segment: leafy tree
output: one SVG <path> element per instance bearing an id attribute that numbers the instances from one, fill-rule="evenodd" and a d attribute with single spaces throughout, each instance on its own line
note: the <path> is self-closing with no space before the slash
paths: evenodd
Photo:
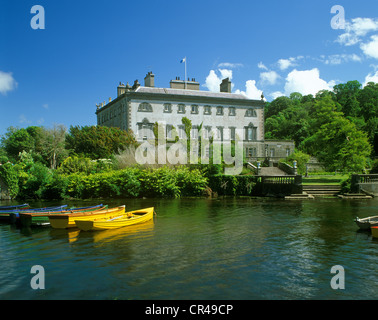
<path id="1" fill-rule="evenodd" d="M 81 154 L 92 159 L 111 158 L 113 154 L 116 154 L 130 146 L 136 146 L 137 143 L 133 134 L 131 131 L 126 131 L 115 127 L 95 126 L 86 126 L 82 127 L 78 126 L 70 126 L 69 133 L 66 137 L 66 148 L 70 150 L 72 154 L 80 155 Z"/>
<path id="2" fill-rule="evenodd" d="M 32 154 L 24 151 L 20 153 L 19 160 L 14 166 L 14 167 L 18 174 L 19 188 L 18 198 L 32 198 L 39 199 L 41 198 L 45 188 L 50 182 L 52 178 L 52 171 L 40 162 L 34 162 Z"/>
<path id="3" fill-rule="evenodd" d="M 267 119 L 265 123 L 265 135 L 266 139 L 293 139 L 298 147 L 309 135 L 310 126 L 309 121 L 309 113 L 310 105 L 304 104 L 306 105 L 300 105 L 300 97 L 296 94 L 295 102 L 285 109 Z"/>
<path id="4" fill-rule="evenodd" d="M 355 80 L 356 81 L 349 81 L 344 84 L 339 84 L 334 86 L 335 99 L 342 107 L 342 111 L 345 116 L 357 117 L 360 113 L 360 104 L 357 98 L 362 84 Z"/>
<path id="5" fill-rule="evenodd" d="M 31 136 L 27 129 L 21 128 L 21 129 L 13 127 L 9 127 L 8 130 L 2 138 L 1 141 L 3 147 L 7 154 L 9 158 L 12 162 L 16 162 L 18 158 L 19 153 L 24 151 L 29 152 L 33 152 L 35 149 L 35 142 L 32 135 Z"/>
<path id="6" fill-rule="evenodd" d="M 371 82 L 358 92 L 357 100 L 358 99 L 360 106 L 360 115 L 365 121 L 365 126 L 364 130 L 368 133 L 370 143 L 374 146 L 374 154 L 377 155 L 378 153 L 378 84 Z"/>
<path id="7" fill-rule="evenodd" d="M 0 164 L 3 164 L 9 161 L 9 159 L 7 155 L 7 153 L 3 147 L 0 147 Z"/>
<path id="8" fill-rule="evenodd" d="M 285 162 L 293 166 L 295 160 L 297 163 L 297 170 L 299 174 L 305 174 L 306 172 L 306 165 L 310 159 L 310 155 L 298 150 L 296 150 L 296 151 L 285 159 Z"/>
<path id="9" fill-rule="evenodd" d="M 164 144 L 166 140 L 165 138 L 165 134 L 164 127 L 162 123 L 155 122 L 153 127 L 153 131 L 155 138 L 155 146 L 157 146 L 159 144 Z M 160 138 L 160 142 L 159 140 Z"/>
<path id="10" fill-rule="evenodd" d="M 0 165 L 0 177 L 6 185 L 8 189 L 10 197 L 13 199 L 18 195 L 19 190 L 18 181 L 18 177 L 17 172 L 14 167 L 11 163 L 7 162 L 7 163 Z"/>
<path id="11" fill-rule="evenodd" d="M 268 118 L 274 115 L 278 115 L 281 112 L 292 106 L 293 106 L 293 99 L 283 96 L 277 98 L 270 103 L 267 104 L 265 108 L 265 118 Z"/>
<path id="12" fill-rule="evenodd" d="M 371 151 L 371 147 L 368 140 L 367 134 L 357 129 L 354 123 L 343 117 L 343 113 L 336 111 L 336 104 L 332 99 L 330 95 L 325 95 L 315 103 L 315 109 L 314 114 L 316 118 L 313 123 L 314 125 L 314 134 L 304 141 L 304 148 L 309 153 L 315 156 L 331 170 L 353 171 L 358 172 L 364 170 L 367 163 L 366 161 L 369 156 Z"/>
<path id="13" fill-rule="evenodd" d="M 112 162 L 103 159 L 99 160 L 91 160 L 90 158 L 74 156 L 70 156 L 65 159 L 61 164 L 57 170 L 58 173 L 68 175 L 72 174 L 79 173 L 89 174 L 103 172 L 112 170 Z"/>
<path id="14" fill-rule="evenodd" d="M 187 150 L 187 154 L 189 158 L 190 150 L 190 142 L 191 136 L 192 124 L 191 120 L 186 117 L 183 117 L 182 119 L 182 123 L 184 126 L 184 131 L 186 136 Z"/>
<path id="15" fill-rule="evenodd" d="M 359 102 L 361 115 L 363 116 L 366 121 L 371 118 L 378 117 L 378 83 L 369 82 L 364 88 L 359 91 L 357 98 Z"/>
<path id="16" fill-rule="evenodd" d="M 299 104 L 303 97 L 301 93 L 297 92 L 292 92 L 294 93 L 291 93 L 289 97 L 290 97 L 291 100 L 298 104 Z"/>
<path id="17" fill-rule="evenodd" d="M 51 169 L 56 169 L 62 160 L 68 156 L 68 152 L 65 148 L 66 127 L 62 125 L 54 125 L 53 129 L 47 129 L 43 128 L 41 142 L 40 152 L 43 156 L 49 163 Z"/>

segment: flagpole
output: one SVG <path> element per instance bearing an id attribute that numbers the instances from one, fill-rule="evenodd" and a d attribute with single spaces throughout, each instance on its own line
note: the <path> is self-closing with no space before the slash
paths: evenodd
<path id="1" fill-rule="evenodd" d="M 184 77 L 185 85 L 185 89 L 187 89 L 186 78 L 187 80 L 187 75 L 186 60 L 187 60 L 185 56 L 185 79 Z"/>

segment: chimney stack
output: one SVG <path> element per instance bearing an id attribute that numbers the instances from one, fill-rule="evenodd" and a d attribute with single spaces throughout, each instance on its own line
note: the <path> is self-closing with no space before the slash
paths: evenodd
<path id="1" fill-rule="evenodd" d="M 117 88 L 117 97 L 118 97 L 124 93 L 125 93 L 125 85 L 121 82 L 119 82 L 119 84 Z"/>
<path id="2" fill-rule="evenodd" d="M 132 90 L 134 90 L 134 91 L 140 87 L 140 85 L 138 81 L 139 80 L 135 80 L 133 86 L 132 85 Z"/>
<path id="3" fill-rule="evenodd" d="M 229 78 L 224 78 L 226 79 L 223 79 L 221 84 L 220 85 L 220 92 L 232 93 L 231 92 L 231 80 L 230 82 Z"/>
<path id="4" fill-rule="evenodd" d="M 144 79 L 145 83 L 145 87 L 152 87 L 156 86 L 154 84 L 154 75 L 151 70 L 151 72 L 148 72 L 148 73 Z"/>

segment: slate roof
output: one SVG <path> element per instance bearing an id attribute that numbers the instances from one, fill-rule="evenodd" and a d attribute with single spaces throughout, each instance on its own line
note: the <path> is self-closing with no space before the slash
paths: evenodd
<path id="1" fill-rule="evenodd" d="M 221 98 L 243 100 L 252 100 L 241 94 L 229 93 L 220 92 L 202 91 L 198 90 L 178 89 L 167 88 L 145 87 L 141 86 L 135 90 L 135 92 L 144 93 L 153 93 L 174 95 L 193 96 L 198 97 Z"/>

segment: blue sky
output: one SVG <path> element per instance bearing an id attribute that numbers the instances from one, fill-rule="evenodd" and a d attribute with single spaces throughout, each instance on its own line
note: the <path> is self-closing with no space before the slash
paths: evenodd
<path id="1" fill-rule="evenodd" d="M 378 82 L 378 2 L 373 0 L 333 1 L 276 0 L 256 1 L 193 0 L 127 1 L 47 1 L 43 0 L 23 1 L 1 0 L 0 5 L 0 136 L 9 126 L 22 127 L 41 125 L 51 128 L 54 124 L 75 125 L 96 125 L 95 104 L 116 97 L 116 87 L 120 81 L 132 84 L 137 78 L 143 86 L 144 75 L 151 70 L 155 75 L 155 86 L 160 87 L 169 87 L 169 81 L 177 76 L 184 77 L 184 65 L 179 63 L 182 58 L 187 57 L 187 76 L 200 82 L 202 90 L 218 90 L 221 79 L 228 76 L 232 78 L 233 92 L 240 92 L 252 98 L 259 98 L 262 91 L 268 102 L 276 97 L 297 91 L 303 94 L 314 93 L 321 89 L 331 89 L 335 84 L 355 80 L 364 84 L 368 81 Z M 45 11 L 45 29 L 34 30 L 31 26 L 31 20 L 37 13 L 31 13 L 32 5 L 42 5 Z M 331 8 L 338 4 L 344 9 L 345 21 L 344 29 L 333 29 L 330 20 L 341 12 L 331 13 Z"/>

